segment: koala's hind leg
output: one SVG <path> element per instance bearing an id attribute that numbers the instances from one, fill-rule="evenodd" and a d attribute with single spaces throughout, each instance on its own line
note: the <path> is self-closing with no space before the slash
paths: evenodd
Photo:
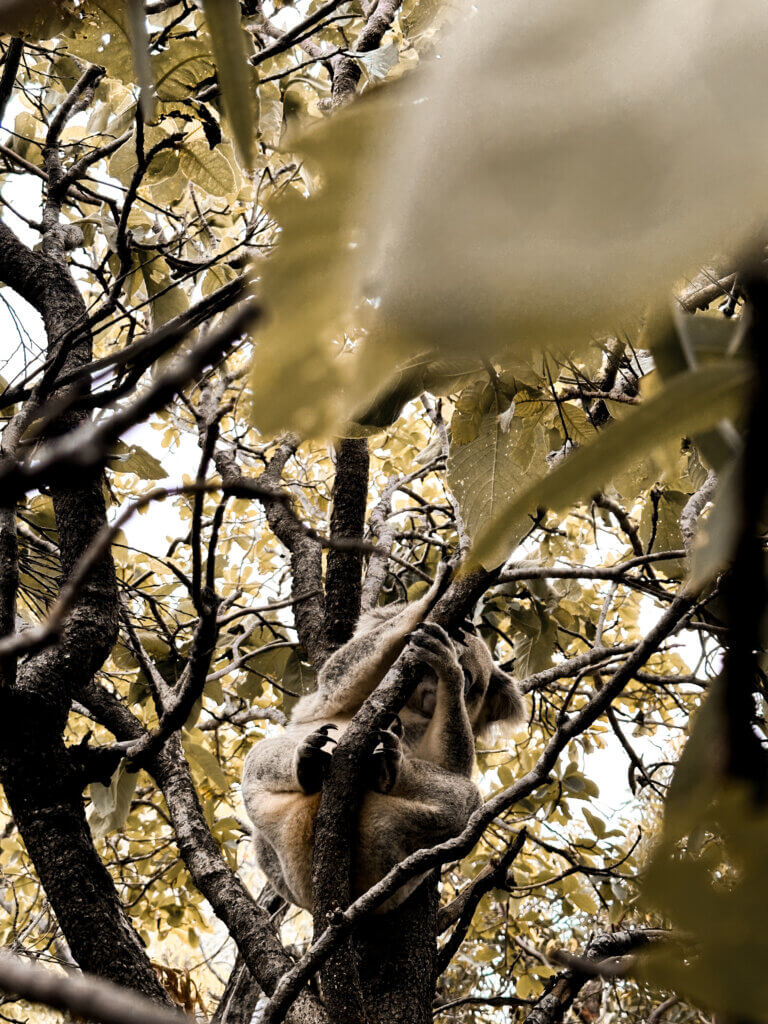
<path id="1" fill-rule="evenodd" d="M 254 840 L 259 864 L 280 893 L 299 906 L 311 910 L 311 869 L 315 818 L 320 799 L 320 793 L 308 796 L 298 793 L 262 793 L 257 801 L 252 800 L 245 805 L 254 824 Z"/>
<path id="2" fill-rule="evenodd" d="M 443 771 L 428 763 L 406 758 L 403 764 L 398 782 L 391 794 L 367 793 L 360 815 L 354 886 L 355 896 L 359 896 L 388 873 L 393 867 L 416 850 L 432 846 L 461 833 L 471 815 L 482 803 L 479 791 L 470 779 Z M 410 882 L 380 908 L 379 913 L 392 909 L 404 901 L 425 877 L 420 876 Z"/>

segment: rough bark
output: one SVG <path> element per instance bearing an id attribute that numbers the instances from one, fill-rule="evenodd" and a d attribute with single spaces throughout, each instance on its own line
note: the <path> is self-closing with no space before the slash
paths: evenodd
<path id="1" fill-rule="evenodd" d="M 359 932 L 356 938 L 360 959 L 359 973 L 367 1013 L 370 1021 L 380 1024 L 431 1024 L 436 978 L 436 947 L 438 895 L 435 879 L 426 882 L 403 904 L 390 913 L 370 920 Z"/>
<path id="2" fill-rule="evenodd" d="M 109 874 L 95 851 L 87 824 L 76 768 L 65 746 L 63 734 L 74 691 L 91 679 L 111 650 L 117 634 L 117 592 L 113 561 L 107 554 L 83 585 L 58 644 L 30 658 L 19 667 L 16 681 L 0 690 L 0 713 L 5 738 L 0 753 L 0 777 L 16 824 L 76 961 L 85 970 L 137 990 L 160 1003 L 169 1001 L 119 900 Z M 0 279 L 33 305 L 42 315 L 48 339 L 48 354 L 53 360 L 48 396 L 55 393 L 55 374 L 74 372 L 91 359 L 91 336 L 82 326 L 86 317 L 85 305 L 65 266 L 56 258 L 27 249 L 5 225 L 0 225 Z M 106 519 L 100 474 L 59 481 L 51 488 L 64 581 Z M 71 412 L 48 428 L 64 432 L 77 426 L 84 414 Z M 5 458 L 13 458 L 16 453 L 5 448 Z M 37 406 L 30 398 L 30 416 Z"/>
<path id="3" fill-rule="evenodd" d="M 368 490 L 369 453 L 367 438 L 345 438 L 336 444 L 337 461 L 333 490 L 333 506 L 331 518 L 331 537 L 335 540 L 362 540 L 365 523 L 365 514 Z M 361 602 L 363 554 L 360 549 L 331 548 L 327 556 L 325 585 L 326 597 L 326 612 L 325 627 L 327 644 L 334 649 L 342 645 L 351 637 L 360 614 Z"/>
<path id="4" fill-rule="evenodd" d="M 322 549 L 319 542 L 307 536 L 302 530 L 296 519 L 282 503 L 265 501 L 264 506 L 270 528 L 290 552 L 290 560 L 293 597 L 308 594 L 316 595 L 296 604 L 294 611 L 295 623 L 299 638 L 316 670 L 320 667 L 331 652 L 325 641 L 325 606 L 322 589 Z M 290 438 L 280 446 L 260 478 L 261 482 L 278 487 L 281 483 L 283 469 L 298 447 L 298 439 Z"/>
<path id="5" fill-rule="evenodd" d="M 764 569 L 764 542 L 763 537 L 768 479 L 765 470 L 765 454 L 768 441 L 768 424 L 765 411 L 768 398 L 768 283 L 760 265 L 745 275 L 745 289 L 750 306 L 751 318 L 749 341 L 754 368 L 750 409 L 737 487 L 740 514 L 739 535 L 731 569 L 721 580 L 723 606 L 727 609 L 727 640 L 723 671 L 725 681 L 726 769 L 730 776 L 748 783 L 756 800 L 764 804 L 768 799 L 768 759 L 753 725 L 757 717 L 756 695 L 760 692 L 762 675 L 758 653 L 764 644 L 764 618 L 767 591 Z"/>
<path id="6" fill-rule="evenodd" d="M 353 52 L 362 53 L 370 52 L 378 48 L 384 35 L 390 27 L 403 0 L 379 0 L 372 7 L 364 27 L 354 44 Z M 332 96 L 334 106 L 341 106 L 354 98 L 361 75 L 360 63 L 351 56 L 344 54 L 332 60 L 333 73 Z"/>

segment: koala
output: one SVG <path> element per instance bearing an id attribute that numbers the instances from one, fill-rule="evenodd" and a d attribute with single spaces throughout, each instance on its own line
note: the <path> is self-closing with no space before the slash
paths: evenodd
<path id="1" fill-rule="evenodd" d="M 434 586 L 418 601 L 375 610 L 362 616 L 353 637 L 330 657 L 319 673 L 317 691 L 299 700 L 283 735 L 259 741 L 248 754 L 244 766 L 241 794 L 253 826 L 258 863 L 281 896 L 310 911 L 314 825 L 323 779 L 339 736 L 409 642 L 422 667 L 421 678 L 402 711 L 380 735 L 366 768 L 366 791 L 358 821 L 352 884 L 355 898 L 367 890 L 410 853 L 457 835 L 482 801 L 472 777 L 475 760 L 474 740 L 491 722 L 520 720 L 523 703 L 514 681 L 495 665 L 485 644 L 470 628 L 461 630 L 454 640 L 440 626 L 423 620 L 435 599 Z M 413 879 L 380 908 L 382 913 L 402 903 L 424 878 Z"/>

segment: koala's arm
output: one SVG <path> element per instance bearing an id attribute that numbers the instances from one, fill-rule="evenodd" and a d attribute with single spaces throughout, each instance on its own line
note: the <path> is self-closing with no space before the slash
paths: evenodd
<path id="1" fill-rule="evenodd" d="M 427 727 L 414 752 L 415 757 L 444 769 L 453 775 L 460 775 L 470 779 L 475 760 L 474 737 L 464 699 L 464 675 L 449 637 L 442 628 L 433 623 L 426 623 L 420 628 L 414 641 L 414 646 L 423 662 L 431 667 L 437 677 L 437 691 L 435 709 Z"/>
<path id="2" fill-rule="evenodd" d="M 243 769 L 242 787 L 244 801 L 248 804 L 248 795 L 254 796 L 261 793 L 273 792 L 301 792 L 297 777 L 296 766 L 297 739 L 288 731 L 281 736 L 261 740 L 253 746 L 246 758 Z"/>
<path id="3" fill-rule="evenodd" d="M 434 603 L 442 586 L 443 574 L 438 574 L 434 584 L 421 598 L 409 604 L 389 619 L 374 620 L 369 629 L 365 628 L 332 655 L 321 669 L 318 678 L 318 697 L 322 696 L 324 704 L 323 713 L 355 712 L 373 691 L 393 664 L 404 648 L 410 633 L 421 623 Z"/>

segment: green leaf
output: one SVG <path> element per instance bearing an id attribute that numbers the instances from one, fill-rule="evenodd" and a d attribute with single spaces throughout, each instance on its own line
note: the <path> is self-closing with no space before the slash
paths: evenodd
<path id="1" fill-rule="evenodd" d="M 478 361 L 472 357 L 449 360 L 432 358 L 429 353 L 410 361 L 393 373 L 368 404 L 352 414 L 352 421 L 364 427 L 374 429 L 383 429 L 396 421 L 405 405 L 425 391 L 435 395 L 447 395 L 456 391 L 480 370 Z"/>
<path id="2" fill-rule="evenodd" d="M 195 762 L 215 787 L 222 792 L 226 792 L 229 786 L 228 781 L 215 755 L 203 746 L 183 737 L 183 747 L 188 757 Z"/>
<path id="3" fill-rule="evenodd" d="M 652 535 L 654 536 L 653 550 L 658 551 L 679 550 L 685 548 L 680 525 L 680 516 L 690 495 L 666 487 L 660 494 L 655 509 L 655 535 L 654 531 L 654 506 L 650 500 L 645 501 L 638 528 L 638 534 L 644 549 L 649 550 L 648 546 Z M 655 568 L 656 572 L 669 578 L 682 576 L 687 571 L 684 558 L 660 562 Z"/>
<path id="4" fill-rule="evenodd" d="M 68 42 L 68 47 L 74 54 L 95 64 L 102 64 L 110 77 L 116 78 L 127 84 L 132 82 L 134 75 L 134 69 L 131 40 L 129 36 L 127 16 L 123 0 L 87 0 L 83 7 L 83 29 L 82 34 Z"/>
<path id="5" fill-rule="evenodd" d="M 568 894 L 569 900 L 577 907 L 589 915 L 595 915 L 598 910 L 598 906 L 596 900 L 590 895 L 586 893 L 577 891 L 573 891 Z"/>
<path id="6" fill-rule="evenodd" d="M 382 81 L 391 69 L 397 65 L 399 60 L 399 51 L 396 43 L 392 42 L 369 52 L 351 54 L 362 65 L 368 78 L 373 82 Z"/>
<path id="7" fill-rule="evenodd" d="M 234 172 L 230 163 L 219 149 L 210 150 L 205 140 L 195 138 L 184 143 L 180 153 L 180 171 L 182 175 L 207 191 L 210 195 L 222 197 L 230 196 L 235 190 L 236 184 Z"/>
<path id="8" fill-rule="evenodd" d="M 696 368 L 702 362 L 710 362 L 718 356 L 725 357 L 737 348 L 744 325 L 722 318 L 718 319 L 701 315 L 688 315 L 675 308 L 671 317 L 665 308 L 652 311 L 643 333 L 644 341 L 652 352 L 658 372 L 666 381 L 679 373 Z M 739 440 L 732 424 L 726 422 L 716 424 L 710 429 L 698 433 L 693 439 L 710 466 L 717 471 L 732 461 L 739 448 Z"/>
<path id="9" fill-rule="evenodd" d="M 239 0 L 203 0 L 203 6 L 216 60 L 217 77 L 221 88 L 225 111 L 233 130 L 238 155 L 249 170 L 253 168 L 253 136 L 256 119 L 254 92 L 243 31 L 241 25 L 241 9 Z"/>
<path id="10" fill-rule="evenodd" d="M 203 80 L 210 77 L 215 68 L 210 52 L 203 44 L 193 38 L 175 41 L 175 44 L 153 58 L 157 96 L 163 103 L 174 103 L 187 100 L 195 93 Z"/>
<path id="11" fill-rule="evenodd" d="M 470 539 L 476 542 L 525 487 L 525 483 L 533 465 L 536 474 L 544 468 L 544 435 L 536 419 L 515 415 L 509 420 L 509 408 L 501 406 L 490 384 L 479 381 L 464 390 L 460 396 L 452 422 L 452 439 L 448 464 L 448 483 L 459 504 L 466 529 Z M 492 555 L 491 560 L 498 559 L 497 564 L 507 556 L 505 549 Z M 526 512 L 536 512 L 534 503 L 526 508 Z"/>
<path id="12" fill-rule="evenodd" d="M 150 480 L 156 480 L 166 478 L 167 474 L 160 462 L 143 448 L 137 445 L 127 445 L 124 441 L 119 440 L 112 445 L 110 456 L 111 468 L 120 473 L 133 473 L 141 479 Z"/>
<path id="13" fill-rule="evenodd" d="M 497 565 L 517 544 L 527 528 L 526 516 L 530 509 L 539 506 L 560 510 L 595 493 L 631 460 L 674 438 L 705 429 L 739 410 L 744 390 L 750 378 L 750 366 L 731 360 L 718 364 L 676 375 L 660 393 L 647 400 L 623 419 L 610 424 L 589 444 L 575 450 L 565 458 L 547 475 L 522 488 L 496 515 L 477 540 L 473 554 L 480 564 Z"/>
<path id="14" fill-rule="evenodd" d="M 314 671 L 306 662 L 302 661 L 295 650 L 291 650 L 290 655 L 285 665 L 282 678 L 282 685 L 292 693 L 283 693 L 283 710 L 289 714 L 298 699 L 291 694 L 301 696 L 310 693 L 315 689 L 316 680 Z"/>
<path id="15" fill-rule="evenodd" d="M 588 824 L 597 838 L 602 838 L 605 834 L 607 830 L 605 823 L 601 819 L 584 807 L 582 808 L 582 812 Z"/>

